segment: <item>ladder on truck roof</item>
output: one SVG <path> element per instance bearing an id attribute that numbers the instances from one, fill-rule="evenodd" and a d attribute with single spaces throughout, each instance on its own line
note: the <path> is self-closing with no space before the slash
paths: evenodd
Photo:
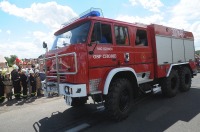
<path id="1" fill-rule="evenodd" d="M 82 13 L 78 16 L 71 19 L 69 21 L 62 24 L 61 25 L 62 28 L 67 26 L 76 21 L 83 18 L 92 17 L 98 16 L 99 17 L 103 17 L 103 13 L 101 9 L 99 8 L 93 8 L 93 7 L 89 9 Z"/>

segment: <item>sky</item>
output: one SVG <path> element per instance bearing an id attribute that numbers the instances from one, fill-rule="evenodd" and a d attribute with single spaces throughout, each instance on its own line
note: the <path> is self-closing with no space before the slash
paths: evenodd
<path id="1" fill-rule="evenodd" d="M 48 42 L 47 43 L 50 48 L 54 39 L 54 32 L 61 28 L 61 24 L 66 22 L 72 18 L 77 16 L 83 12 L 93 7 L 97 8 L 101 8 L 103 13 L 104 17 L 119 20 L 126 21 L 131 23 L 136 22 L 147 24 L 155 23 L 156 24 L 164 25 L 193 32 L 195 40 L 195 50 L 200 50 L 200 1 L 198 0 L 156 0 L 58 0 L 54 1 L 46 0 L 1 0 L 0 3 L 0 54 L 4 56 L 17 55 L 20 59 L 29 58 L 36 58 L 41 55 L 45 53 L 45 51 L 42 47 L 42 41 Z"/>

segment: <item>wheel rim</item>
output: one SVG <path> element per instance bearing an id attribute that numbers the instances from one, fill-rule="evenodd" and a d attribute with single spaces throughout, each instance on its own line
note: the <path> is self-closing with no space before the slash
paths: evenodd
<path id="1" fill-rule="evenodd" d="M 119 108 L 121 112 L 123 112 L 127 110 L 129 106 L 130 102 L 130 98 L 129 91 L 126 89 L 124 89 L 120 95 L 119 104 Z"/>

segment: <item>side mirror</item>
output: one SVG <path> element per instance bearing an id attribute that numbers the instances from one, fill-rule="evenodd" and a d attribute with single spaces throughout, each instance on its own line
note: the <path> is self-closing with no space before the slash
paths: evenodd
<path id="1" fill-rule="evenodd" d="M 43 42 L 43 48 L 47 48 L 47 43 L 45 42 Z"/>

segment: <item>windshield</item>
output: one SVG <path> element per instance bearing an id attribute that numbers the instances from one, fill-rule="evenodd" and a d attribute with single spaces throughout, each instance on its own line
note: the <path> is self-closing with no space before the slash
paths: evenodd
<path id="1" fill-rule="evenodd" d="M 62 47 L 67 46 L 71 44 L 76 44 L 85 43 L 87 38 L 90 26 L 90 22 L 90 21 L 83 24 L 76 26 L 76 27 L 69 30 L 68 30 L 62 34 L 55 36 L 55 38 L 52 48 L 52 50 L 57 49 Z"/>

